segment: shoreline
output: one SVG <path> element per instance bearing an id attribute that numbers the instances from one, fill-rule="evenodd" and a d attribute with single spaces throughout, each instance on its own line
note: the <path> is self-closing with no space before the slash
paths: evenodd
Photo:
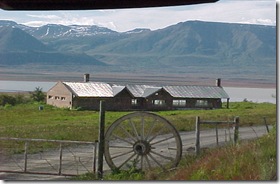
<path id="1" fill-rule="evenodd" d="M 90 80 L 93 82 L 105 82 L 112 83 L 133 84 L 137 83 L 138 84 L 153 84 L 174 85 L 188 85 L 209 86 L 215 86 L 215 82 L 213 82 L 209 83 L 209 80 L 205 81 L 179 81 L 173 80 L 175 81 L 162 82 L 158 82 L 154 80 L 152 81 L 143 81 L 139 79 L 128 79 L 119 79 L 117 78 L 113 80 L 108 79 L 104 78 L 103 81 L 101 77 L 96 80 Z M 233 80 L 222 80 L 221 86 L 223 87 L 227 87 L 248 88 L 258 88 L 273 89 L 277 89 L 277 84 L 275 83 L 267 83 L 255 81 L 252 82 L 243 80 L 239 81 Z M 32 82 L 53 82 L 55 83 L 59 81 L 72 81 L 70 80 L 45 80 L 39 79 L 35 81 L 34 79 L 28 79 L 30 78 L 24 79 L 25 78 L 17 79 L 11 78 L 7 77 L 9 78 L 0 78 L 0 81 L 5 81 Z M 74 82 L 82 82 L 82 80 L 71 80 Z M 21 91 L 24 92 L 26 91 Z"/>

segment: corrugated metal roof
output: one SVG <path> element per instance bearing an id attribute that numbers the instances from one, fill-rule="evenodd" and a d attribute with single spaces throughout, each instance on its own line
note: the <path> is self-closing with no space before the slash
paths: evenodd
<path id="1" fill-rule="evenodd" d="M 144 93 L 145 89 L 149 88 L 153 88 L 156 86 L 144 85 L 132 85 L 128 84 L 130 85 L 126 85 L 127 88 L 131 93 L 134 97 L 142 97 Z"/>
<path id="2" fill-rule="evenodd" d="M 114 85 L 113 87 L 112 85 L 113 95 L 114 96 L 115 96 L 127 87 L 123 86 L 118 86 Z"/>
<path id="3" fill-rule="evenodd" d="M 229 98 L 228 94 L 226 93 L 222 87 L 212 86 L 166 86 L 162 87 L 173 97 L 178 98 Z"/>
<path id="4" fill-rule="evenodd" d="M 68 86 L 70 90 L 78 96 L 81 97 L 113 97 L 113 92 L 112 88 L 109 84 L 100 82 L 62 82 L 67 86 Z"/>
<path id="5" fill-rule="evenodd" d="M 134 97 L 138 98 L 142 97 L 145 98 L 155 93 L 163 88 L 165 90 L 174 98 L 229 98 L 228 94 L 227 94 L 222 87 L 212 86 L 165 86 L 161 87 L 148 85 L 132 85 L 130 84 L 125 86 L 119 85 L 114 85 L 112 86 L 109 84 L 101 82 L 63 82 L 73 93 L 80 97 L 113 97 L 119 93 L 126 88 L 129 90 Z"/>
<path id="6" fill-rule="evenodd" d="M 161 87 L 149 87 L 145 89 L 143 95 L 142 93 L 142 97 L 146 98 L 147 97 L 157 92 L 161 89 L 163 88 Z"/>

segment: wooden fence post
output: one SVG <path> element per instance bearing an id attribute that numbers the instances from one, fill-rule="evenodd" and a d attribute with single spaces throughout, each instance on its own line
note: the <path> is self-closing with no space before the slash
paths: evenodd
<path id="1" fill-rule="evenodd" d="M 98 179 L 102 179 L 103 177 L 103 160 L 104 150 L 104 146 L 105 140 L 104 142 L 105 136 L 104 134 L 105 130 L 105 107 L 105 103 L 104 101 L 100 101 L 100 106 L 99 123 L 99 138 L 98 155 Z"/>
<path id="2" fill-rule="evenodd" d="M 266 121 L 266 117 L 263 117 L 265 126 L 266 126 L 267 132 L 268 133 L 269 133 L 269 129 Z"/>
<path id="3" fill-rule="evenodd" d="M 96 160 L 97 150 L 98 140 L 95 140 L 94 148 L 93 153 L 93 163 L 92 168 L 93 170 L 93 174 L 96 174 Z"/>
<path id="4" fill-rule="evenodd" d="M 25 142 L 24 153 L 24 172 L 27 172 L 27 161 L 28 147 L 28 141 Z"/>
<path id="5" fill-rule="evenodd" d="M 216 141 L 217 145 L 219 145 L 218 132 L 218 124 L 216 122 Z"/>
<path id="6" fill-rule="evenodd" d="M 61 175 L 62 167 L 62 143 L 60 143 L 59 150 L 59 166 L 58 175 Z"/>
<path id="7" fill-rule="evenodd" d="M 239 134 L 239 117 L 235 117 L 234 120 L 235 124 L 234 131 L 234 142 L 236 145 L 238 140 Z"/>
<path id="8" fill-rule="evenodd" d="M 198 115 L 196 118 L 196 139 L 195 150 L 197 156 L 200 152 L 200 118 Z"/>

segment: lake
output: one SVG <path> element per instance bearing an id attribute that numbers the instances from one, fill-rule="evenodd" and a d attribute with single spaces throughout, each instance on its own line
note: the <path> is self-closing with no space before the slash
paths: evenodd
<path id="1" fill-rule="evenodd" d="M 244 101 L 242 100 L 247 99 L 249 101 L 257 102 L 261 103 L 262 102 L 267 102 L 276 104 L 276 89 L 272 88 L 251 88 L 229 87 L 223 87 L 230 97 L 230 101 L 233 102 Z M 27 81 L 1 81 L 0 79 L 0 92 L 19 92 L 30 91 L 34 91 L 36 87 L 40 87 L 45 92 L 46 92 L 57 83 L 55 82 L 49 82 Z"/>

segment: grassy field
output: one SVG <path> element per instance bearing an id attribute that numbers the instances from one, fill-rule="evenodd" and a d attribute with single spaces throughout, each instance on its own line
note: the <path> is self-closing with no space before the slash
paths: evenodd
<path id="1" fill-rule="evenodd" d="M 81 111 L 65 109 L 61 109 L 44 104 L 36 103 L 29 103 L 11 106 L 0 107 L 0 137 L 36 138 L 45 139 L 73 140 L 84 141 L 95 141 L 98 137 L 98 131 L 99 111 Z M 234 116 L 240 116 L 240 125 L 243 126 L 263 124 L 263 117 L 266 117 L 268 123 L 272 124 L 276 122 L 276 105 L 267 103 L 235 102 L 237 103 L 230 103 L 230 109 L 225 109 L 227 108 L 212 110 L 187 110 L 165 111 L 160 111 L 155 113 L 166 118 L 180 131 L 195 130 L 195 120 L 196 116 L 200 116 L 202 120 L 223 120 L 221 121 L 233 120 Z M 116 120 L 122 116 L 132 112 L 106 112 L 105 119 L 105 129 Z M 39 106 L 44 106 L 43 110 L 39 110 Z"/>
<path id="2" fill-rule="evenodd" d="M 275 126 L 273 131 L 267 136 L 252 142 L 241 143 L 236 146 L 227 146 L 223 148 L 209 150 L 205 151 L 198 157 L 189 155 L 183 158 L 180 163 L 179 169 L 170 173 L 160 174 L 156 171 L 145 173 L 134 170 L 125 171 L 120 173 L 116 173 L 106 176 L 105 180 L 269 180 L 276 176 L 276 127 L 276 104 L 264 103 L 238 102 L 232 102 L 229 109 L 224 108 L 212 110 L 190 110 L 160 111 L 155 113 L 166 118 L 180 131 L 195 130 L 195 116 L 200 116 L 202 120 L 217 120 L 222 121 L 233 120 L 234 116 L 240 116 L 240 126 L 260 125 L 264 123 L 263 117 L 266 117 L 267 123 Z M 12 106 L 8 105 L 0 107 L 0 137 L 34 138 L 68 140 L 93 141 L 98 139 L 98 130 L 99 112 L 95 111 L 82 111 L 65 109 L 61 109 L 41 103 L 28 102 L 30 103 Z M 105 119 L 105 127 L 107 128 L 116 120 L 122 116 L 132 112 L 106 112 Z M 74 178 L 80 180 L 90 180 L 95 179 L 89 174 Z M 39 110 L 39 106 L 43 106 L 43 110 Z"/>

